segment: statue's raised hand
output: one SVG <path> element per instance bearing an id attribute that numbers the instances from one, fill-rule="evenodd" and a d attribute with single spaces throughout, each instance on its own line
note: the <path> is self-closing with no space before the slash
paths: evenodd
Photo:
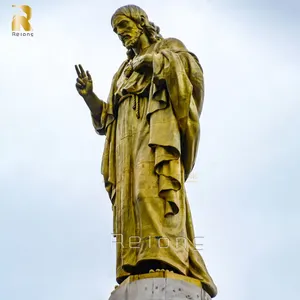
<path id="1" fill-rule="evenodd" d="M 90 71 L 84 71 L 83 67 L 79 64 L 78 67 L 76 64 L 75 67 L 76 71 L 78 76 L 76 81 L 76 88 L 79 94 L 83 97 L 87 97 L 87 96 L 92 94 L 93 92 L 93 85 L 92 78 L 89 72 Z"/>

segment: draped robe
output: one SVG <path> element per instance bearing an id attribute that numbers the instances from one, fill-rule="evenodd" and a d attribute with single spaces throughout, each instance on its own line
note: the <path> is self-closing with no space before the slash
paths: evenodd
<path id="1" fill-rule="evenodd" d="M 97 133 L 106 136 L 101 168 L 106 188 L 113 206 L 114 224 L 114 233 L 117 238 L 117 255 L 116 272 L 117 282 L 122 282 L 140 262 L 147 260 L 156 260 L 161 261 L 173 267 L 181 274 L 199 279 L 207 292 L 213 297 L 217 294 L 217 289 L 206 268 L 204 261 L 194 245 L 194 233 L 191 214 L 185 190 L 184 184 L 194 166 L 197 152 L 200 134 L 199 119 L 203 103 L 204 89 L 202 69 L 196 56 L 187 50 L 183 43 L 177 39 L 171 38 L 155 42 L 146 51 L 154 56 L 151 71 L 127 73 L 131 63 L 129 59 L 124 62 L 114 76 L 107 103 L 102 102 L 103 108 L 100 115 L 92 115 L 93 124 Z"/>

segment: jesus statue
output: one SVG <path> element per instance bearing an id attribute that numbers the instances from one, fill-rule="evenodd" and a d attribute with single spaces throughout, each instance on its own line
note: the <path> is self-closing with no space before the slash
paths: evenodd
<path id="1" fill-rule="evenodd" d="M 80 65 L 76 65 L 77 77 L 76 88 L 90 109 L 93 125 L 97 133 L 106 136 L 101 168 L 106 188 L 113 207 L 114 234 L 117 239 L 116 279 L 119 284 L 131 275 L 148 273 L 157 270 L 166 270 L 200 280 L 203 288 L 212 298 L 217 295 L 217 289 L 207 270 L 204 262 L 194 243 L 195 238 L 191 214 L 185 188 L 185 184 L 194 166 L 197 153 L 200 134 L 199 118 L 202 110 L 204 94 L 203 71 L 196 55 L 190 52 L 181 41 L 175 38 L 162 38 L 159 27 L 150 21 L 144 10 L 134 4 L 120 7 L 113 15 L 111 21 L 113 31 L 117 34 L 127 51 L 127 58 L 114 75 L 107 102 L 100 100 L 94 92 L 91 74 Z"/>

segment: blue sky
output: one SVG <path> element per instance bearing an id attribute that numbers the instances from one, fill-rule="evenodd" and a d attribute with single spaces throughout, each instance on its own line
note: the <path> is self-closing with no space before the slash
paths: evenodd
<path id="1" fill-rule="evenodd" d="M 206 94 L 203 113 L 201 117 L 202 133 L 197 163 L 194 173 L 197 178 L 196 182 L 187 182 L 187 189 L 192 210 L 196 234 L 204 237 L 202 254 L 219 289 L 218 300 L 238 300 L 295 298 L 300 268 L 299 254 L 300 236 L 299 199 L 300 153 L 299 130 L 300 126 L 299 59 L 300 8 L 297 1 L 287 1 L 279 3 L 252 1 L 191 0 L 184 3 L 180 1 L 134 1 L 145 9 L 150 19 L 160 26 L 162 36 L 180 38 L 189 49 L 197 55 L 204 69 Z M 76 1 L 32 1 L 25 3 L 32 7 L 32 23 L 35 33 L 34 38 L 17 38 L 11 36 L 10 22 L 14 12 L 9 1 L 3 0 L 0 5 L 0 63 L 2 71 L 0 75 L 0 142 L 0 300 L 60 300 L 107 299 L 114 286 L 115 255 L 114 246 L 111 242 L 112 222 L 111 206 L 103 185 L 100 169 L 104 138 L 95 134 L 87 108 L 75 90 L 76 75 L 73 64 L 81 63 L 92 73 L 96 94 L 106 101 L 112 76 L 125 57 L 125 51 L 110 27 L 110 17 L 117 8 L 128 3 L 124 1 L 111 1 L 104 4 L 97 0 Z"/>

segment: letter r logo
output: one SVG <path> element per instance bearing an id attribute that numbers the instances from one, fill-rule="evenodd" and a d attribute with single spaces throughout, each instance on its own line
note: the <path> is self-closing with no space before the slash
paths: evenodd
<path id="1" fill-rule="evenodd" d="M 29 21 L 31 18 L 31 7 L 27 5 L 12 5 L 12 7 L 16 7 L 21 8 L 21 10 L 28 16 L 21 16 L 17 14 L 13 16 L 12 23 L 12 31 L 21 31 L 21 25 L 25 31 L 31 31 L 32 29 L 32 27 Z"/>

